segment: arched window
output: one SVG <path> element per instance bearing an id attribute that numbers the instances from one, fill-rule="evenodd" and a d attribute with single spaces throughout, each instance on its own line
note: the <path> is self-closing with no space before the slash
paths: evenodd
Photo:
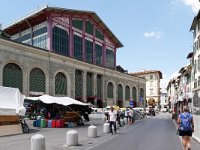
<path id="1" fill-rule="evenodd" d="M 55 26 L 56 27 L 53 27 L 52 35 L 53 51 L 58 54 L 66 56 L 70 55 L 69 54 L 69 48 L 68 44 L 69 46 L 68 41 L 69 43 L 68 38 L 68 32 L 63 29 L 59 28 Z"/>
<path id="2" fill-rule="evenodd" d="M 75 73 L 75 98 L 78 100 L 82 100 L 82 85 L 83 79 L 81 70 L 76 70 Z"/>
<path id="3" fill-rule="evenodd" d="M 35 68 L 31 70 L 30 75 L 30 92 L 40 92 L 45 93 L 45 76 L 44 72 L 40 69 L 39 68 Z"/>
<path id="4" fill-rule="evenodd" d="M 113 84 L 110 82 L 109 81 L 107 88 L 107 98 L 113 98 L 114 97 L 113 94 Z"/>
<path id="5" fill-rule="evenodd" d="M 67 81 L 66 76 L 62 73 L 60 72 L 56 74 L 55 81 L 55 94 L 62 95 L 67 95 Z"/>
<path id="6" fill-rule="evenodd" d="M 16 88 L 20 88 L 19 89 L 22 93 L 23 85 L 23 77 L 21 68 L 17 65 L 13 63 L 10 63 L 6 65 L 3 69 L 3 86 Z"/>
<path id="7" fill-rule="evenodd" d="M 144 89 L 142 87 L 140 90 L 140 102 L 144 103 Z"/>
<path id="8" fill-rule="evenodd" d="M 133 87 L 132 90 L 132 96 L 133 100 L 137 101 L 137 91 L 136 87 Z"/>
<path id="9" fill-rule="evenodd" d="M 126 86 L 125 93 L 125 100 L 130 100 L 130 90 L 129 86 Z"/>
<path id="10" fill-rule="evenodd" d="M 123 88 L 121 84 L 119 84 L 118 87 L 118 100 L 123 100 Z"/>
<path id="11" fill-rule="evenodd" d="M 88 71 L 87 76 L 87 80 L 86 78 L 87 83 L 86 85 L 87 87 L 86 86 L 87 90 L 87 96 L 93 96 L 93 78 L 92 73 L 89 73 Z"/>

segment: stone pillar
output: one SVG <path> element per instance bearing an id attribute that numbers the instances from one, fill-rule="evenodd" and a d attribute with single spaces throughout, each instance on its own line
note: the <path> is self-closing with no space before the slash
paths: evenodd
<path id="1" fill-rule="evenodd" d="M 83 70 L 85 71 L 82 71 L 83 81 L 82 80 L 83 85 L 82 83 L 83 88 L 82 89 L 82 98 L 83 102 L 87 102 L 86 96 L 87 88 L 86 84 L 87 82 L 87 71 Z"/>
<path id="2" fill-rule="evenodd" d="M 71 68 L 73 69 L 70 69 L 69 73 L 70 73 L 69 77 L 70 75 L 70 84 L 69 89 L 70 87 L 69 91 L 70 89 L 70 95 L 69 96 L 73 98 L 75 98 L 75 68 Z"/>

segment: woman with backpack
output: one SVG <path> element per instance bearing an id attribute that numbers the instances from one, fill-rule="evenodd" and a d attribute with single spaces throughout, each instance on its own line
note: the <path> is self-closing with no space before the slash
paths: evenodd
<path id="1" fill-rule="evenodd" d="M 179 136 L 182 136 L 182 142 L 184 149 L 185 150 L 190 150 L 191 148 L 190 149 L 191 144 L 190 137 L 192 136 L 192 132 L 194 132 L 194 123 L 192 114 L 189 111 L 189 107 L 187 106 L 183 106 L 183 113 L 179 114 L 179 116 L 177 122 L 179 125 Z"/>

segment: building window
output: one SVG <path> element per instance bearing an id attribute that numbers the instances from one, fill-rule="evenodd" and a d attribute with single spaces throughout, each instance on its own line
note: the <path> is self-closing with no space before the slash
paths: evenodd
<path id="1" fill-rule="evenodd" d="M 82 37 L 76 36 L 78 35 L 74 35 L 74 58 L 80 60 L 82 60 Z"/>
<path id="2" fill-rule="evenodd" d="M 95 36 L 100 39 L 103 40 L 104 40 L 104 37 L 102 33 L 97 29 L 95 29 Z"/>
<path id="3" fill-rule="evenodd" d="M 86 21 L 86 33 L 91 34 L 89 35 L 93 35 L 93 25 L 90 21 Z"/>
<path id="4" fill-rule="evenodd" d="M 113 69 L 114 69 L 114 52 L 112 50 L 106 49 L 106 67 Z"/>
<path id="5" fill-rule="evenodd" d="M 83 30 L 83 21 L 81 20 L 72 20 L 72 26 L 78 29 Z"/>
<path id="6" fill-rule="evenodd" d="M 23 79 L 22 72 L 21 68 L 17 65 L 13 63 L 10 63 L 6 65 L 3 69 L 3 86 L 16 88 L 20 88 L 19 89 L 22 93 L 23 85 Z"/>
<path id="7" fill-rule="evenodd" d="M 40 69 L 39 68 L 35 68 L 31 70 L 30 75 L 30 91 L 33 92 L 43 92 L 44 94 L 45 90 L 45 76 L 44 72 Z"/>
<path id="8" fill-rule="evenodd" d="M 132 92 L 132 96 L 133 100 L 137 101 L 137 91 L 136 87 L 133 87 Z"/>
<path id="9" fill-rule="evenodd" d="M 80 70 L 76 70 L 75 73 L 75 97 L 76 99 L 81 101 L 82 99 L 82 87 L 83 89 L 82 84 L 83 80 L 82 73 Z"/>
<path id="10" fill-rule="evenodd" d="M 86 62 L 91 63 L 93 62 L 93 42 L 86 40 L 85 39 L 85 43 L 86 55 Z"/>
<path id="11" fill-rule="evenodd" d="M 96 56 L 96 65 L 97 65 L 101 66 L 102 64 L 102 46 L 95 44 Z"/>
<path id="12" fill-rule="evenodd" d="M 67 95 L 67 81 L 66 76 L 62 73 L 60 72 L 56 74 L 55 81 L 55 94 L 62 95 Z"/>
<path id="13" fill-rule="evenodd" d="M 150 75 L 150 80 L 153 80 L 153 75 Z"/>
<path id="14" fill-rule="evenodd" d="M 118 87 L 118 100 L 123 100 L 123 88 L 121 84 L 119 84 Z"/>
<path id="15" fill-rule="evenodd" d="M 101 75 L 97 75 L 97 100 L 101 100 L 102 96 L 102 91 L 101 93 L 102 89 L 102 76 Z"/>
<path id="16" fill-rule="evenodd" d="M 125 100 L 130 100 L 130 90 L 129 86 L 126 86 L 125 91 Z"/>
<path id="17" fill-rule="evenodd" d="M 107 88 L 107 97 L 109 98 L 113 98 L 113 84 L 110 82 L 109 81 Z"/>
<path id="18" fill-rule="evenodd" d="M 53 51 L 58 54 L 66 56 L 70 55 L 69 54 L 68 39 L 68 32 L 63 29 L 56 27 L 54 27 L 53 30 L 52 34 L 53 38 L 52 42 L 53 44 Z"/>
<path id="19" fill-rule="evenodd" d="M 150 89 L 150 95 L 154 95 L 154 89 Z"/>
<path id="20" fill-rule="evenodd" d="M 85 96 L 93 96 L 93 78 L 92 73 L 89 73 L 88 71 L 86 79 L 87 81 L 86 87 L 87 91 L 87 95 Z"/>
<path id="21" fill-rule="evenodd" d="M 198 71 L 200 71 L 200 55 L 198 55 L 198 63 L 197 68 L 198 66 Z"/>
<path id="22" fill-rule="evenodd" d="M 198 78 L 198 88 L 200 85 L 200 75 Z"/>

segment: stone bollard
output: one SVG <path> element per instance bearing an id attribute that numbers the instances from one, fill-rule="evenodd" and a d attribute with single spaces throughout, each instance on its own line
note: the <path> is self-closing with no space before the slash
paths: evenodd
<path id="1" fill-rule="evenodd" d="M 97 137 L 97 127 L 93 125 L 92 125 L 88 127 L 88 137 L 95 138 Z"/>
<path id="2" fill-rule="evenodd" d="M 109 123 L 104 123 L 103 129 L 103 133 L 110 133 Z"/>
<path id="3" fill-rule="evenodd" d="M 45 137 L 41 134 L 35 134 L 37 135 L 33 135 L 31 138 L 31 150 L 46 150 L 45 143 Z"/>
<path id="4" fill-rule="evenodd" d="M 119 124 L 117 120 L 116 122 L 116 129 L 120 128 L 119 127 Z M 114 128 L 114 127 L 113 126 L 113 128 Z"/>
<path id="5" fill-rule="evenodd" d="M 124 125 L 124 120 L 122 119 L 120 119 L 120 124 L 122 128 Z"/>
<path id="6" fill-rule="evenodd" d="M 124 118 L 124 122 L 125 126 L 127 123 L 128 125 L 127 118 Z"/>
<path id="7" fill-rule="evenodd" d="M 69 146 L 77 146 L 78 144 L 78 132 L 74 130 L 69 130 L 66 134 L 66 144 Z"/>

